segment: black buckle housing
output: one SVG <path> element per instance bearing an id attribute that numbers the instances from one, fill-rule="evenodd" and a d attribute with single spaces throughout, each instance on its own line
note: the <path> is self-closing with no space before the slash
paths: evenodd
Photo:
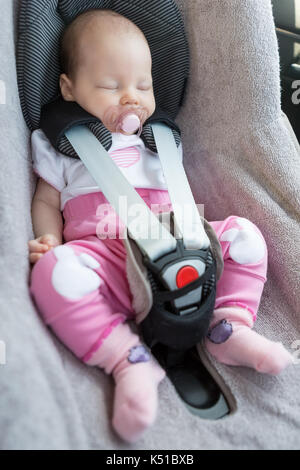
<path id="1" fill-rule="evenodd" d="M 146 343 L 151 349 L 153 354 L 167 373 L 179 395 L 191 413 L 196 415 L 203 419 L 209 419 L 214 420 L 219 419 L 229 414 L 231 410 L 230 406 L 222 390 L 200 359 L 195 346 L 207 335 L 214 307 L 216 295 L 216 262 L 210 249 L 204 250 L 186 250 L 183 245 L 183 241 L 179 239 L 175 250 L 152 263 L 146 256 L 143 261 L 146 267 L 153 294 L 153 306 L 147 317 L 140 325 L 142 334 Z M 202 276 L 178 289 L 170 290 L 161 276 L 166 266 L 194 257 L 199 258 L 205 263 L 206 269 Z M 174 306 L 173 300 L 197 289 L 203 285 L 199 301 L 193 305 L 197 308 L 191 312 L 181 314 Z"/>
<path id="2" fill-rule="evenodd" d="M 145 319 L 141 324 L 142 334 L 147 345 L 151 348 L 158 343 L 165 345 L 170 348 L 183 351 L 192 347 L 201 341 L 207 334 L 214 307 L 216 294 L 216 262 L 212 255 L 210 248 L 197 250 L 188 250 L 184 248 L 182 239 L 177 240 L 176 250 L 163 256 L 154 262 L 150 261 L 146 255 L 143 261 L 147 269 L 149 282 L 150 282 L 153 295 L 153 305 L 151 310 Z M 204 274 L 188 284 L 181 288 L 170 290 L 162 278 L 162 274 L 166 267 L 185 259 L 187 260 L 199 258 L 206 266 Z M 203 285 L 202 294 L 198 301 L 192 304 L 195 309 L 191 313 L 180 314 L 179 310 L 175 308 L 171 301 L 187 294 L 198 288 Z"/>

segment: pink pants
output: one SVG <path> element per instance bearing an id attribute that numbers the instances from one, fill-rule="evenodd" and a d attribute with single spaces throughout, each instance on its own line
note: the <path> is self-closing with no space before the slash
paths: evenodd
<path id="1" fill-rule="evenodd" d="M 32 268 L 30 292 L 39 312 L 46 324 L 50 326 L 62 342 L 82 361 L 87 362 L 116 325 L 134 317 L 135 313 L 132 307 L 132 297 L 126 275 L 126 251 L 120 238 L 107 238 L 103 241 L 99 237 L 99 225 L 104 216 L 99 214 L 99 204 L 108 203 L 102 192 L 97 192 L 76 197 L 66 203 L 63 213 L 65 221 L 64 234 L 65 244 L 59 246 L 46 253 Z M 224 271 L 217 285 L 215 308 L 222 306 L 237 305 L 249 310 L 255 320 L 266 277 L 267 265 L 267 249 L 263 236 L 257 227 L 247 219 L 235 216 L 229 216 L 223 221 L 210 222 L 220 240 L 224 261 Z M 146 189 L 136 189 L 148 206 L 156 204 L 160 211 L 166 212 L 172 208 L 167 191 Z M 111 208 L 110 214 L 116 214 Z"/>

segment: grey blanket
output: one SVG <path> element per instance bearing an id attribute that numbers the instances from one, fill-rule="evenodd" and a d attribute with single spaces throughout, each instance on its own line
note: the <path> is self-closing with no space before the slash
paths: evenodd
<path id="1" fill-rule="evenodd" d="M 235 397 L 237 409 L 234 414 L 218 422 L 199 419 L 188 412 L 167 378 L 159 386 L 160 401 L 158 418 L 155 424 L 137 444 L 131 446 L 121 442 L 113 432 L 110 423 L 113 399 L 113 382 L 102 371 L 84 366 L 54 336 L 39 318 L 28 292 L 30 269 L 26 242 L 33 237 L 30 207 L 36 181 L 32 173 L 29 134 L 22 116 L 17 89 L 15 56 L 17 0 L 0 0 L 0 62 L 1 181 L 0 188 L 1 240 L 0 385 L 0 449 L 296 449 L 300 447 L 300 365 L 291 366 L 278 377 L 265 376 L 246 368 L 224 366 L 209 358 Z M 206 220 L 221 220 L 230 215 L 237 215 L 251 219 L 261 230 L 269 247 L 269 271 L 255 330 L 284 345 L 297 356 L 296 343 L 300 338 L 299 260 L 300 256 L 299 230 L 300 210 L 300 148 L 280 107 L 279 57 L 270 0 L 177 0 L 183 12 L 191 50 L 191 74 L 186 101 L 178 119 L 183 135 L 185 168 L 197 203 L 204 203 Z"/>

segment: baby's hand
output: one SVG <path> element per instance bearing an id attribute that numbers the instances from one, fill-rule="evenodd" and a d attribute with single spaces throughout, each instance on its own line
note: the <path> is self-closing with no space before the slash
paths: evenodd
<path id="1" fill-rule="evenodd" d="M 56 246 L 60 245 L 61 243 L 55 235 L 50 234 L 46 234 L 28 242 L 29 250 L 30 255 L 29 256 L 30 263 L 34 264 L 35 263 L 48 251 L 55 247 Z"/>

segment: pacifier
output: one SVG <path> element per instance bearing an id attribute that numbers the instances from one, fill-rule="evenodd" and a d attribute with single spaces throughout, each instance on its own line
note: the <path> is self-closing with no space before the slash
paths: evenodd
<path id="1" fill-rule="evenodd" d="M 107 112 L 105 116 L 105 120 L 108 129 L 112 132 L 117 132 L 126 134 L 131 135 L 137 131 L 138 131 L 137 135 L 138 137 L 141 135 L 143 124 L 147 117 L 147 112 L 142 108 L 134 108 L 123 110 L 118 107 L 111 107 Z"/>
<path id="2" fill-rule="evenodd" d="M 126 133 L 130 134 L 135 132 L 139 129 L 141 128 L 141 123 L 139 118 L 136 114 L 129 111 L 128 113 L 123 113 L 125 114 L 120 117 L 117 127 L 118 131 L 119 129 Z"/>

